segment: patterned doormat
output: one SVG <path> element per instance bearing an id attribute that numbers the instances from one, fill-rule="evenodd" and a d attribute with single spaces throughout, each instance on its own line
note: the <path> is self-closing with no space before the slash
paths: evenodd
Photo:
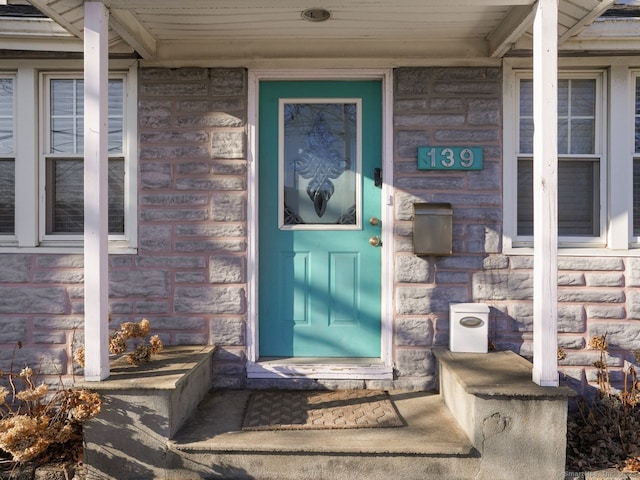
<path id="1" fill-rule="evenodd" d="M 360 390 L 339 390 L 337 391 L 257 391 L 252 393 L 244 416 L 243 430 L 290 430 L 313 429 L 338 429 L 400 427 L 405 425 L 386 391 Z"/>

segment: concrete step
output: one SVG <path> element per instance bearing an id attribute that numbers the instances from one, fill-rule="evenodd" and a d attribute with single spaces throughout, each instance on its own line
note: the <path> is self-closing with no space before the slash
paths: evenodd
<path id="1" fill-rule="evenodd" d="M 480 457 L 437 393 L 425 392 L 390 392 L 393 402 L 406 423 L 405 427 L 319 430 L 243 431 L 241 426 L 250 391 L 226 391 L 210 392 L 183 427 L 169 443 L 169 449 L 176 457 L 172 478 L 276 479 L 280 480 L 327 479 L 420 479 L 431 478 L 441 480 L 473 478 L 479 467 Z"/>
<path id="2" fill-rule="evenodd" d="M 214 347 L 196 346 L 166 347 L 147 364 L 136 367 L 128 364 L 124 357 L 112 362 L 110 378 L 100 382 L 78 382 L 75 388 L 85 388 L 97 391 L 102 399 L 102 408 L 99 416 L 86 422 L 83 429 L 84 443 L 84 466 L 88 480 L 145 480 L 159 478 L 171 478 L 166 466 L 170 461 L 166 443 L 180 428 L 209 391 L 212 383 L 212 356 Z"/>

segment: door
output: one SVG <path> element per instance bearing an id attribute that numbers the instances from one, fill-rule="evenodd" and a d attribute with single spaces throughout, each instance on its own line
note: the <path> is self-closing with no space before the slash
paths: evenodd
<path id="1" fill-rule="evenodd" d="M 380 357 L 381 340 L 380 297 L 381 282 L 380 273 L 381 249 L 380 241 L 381 157 L 382 108 L 380 81 L 262 81 L 259 90 L 259 248 L 259 357 Z"/>

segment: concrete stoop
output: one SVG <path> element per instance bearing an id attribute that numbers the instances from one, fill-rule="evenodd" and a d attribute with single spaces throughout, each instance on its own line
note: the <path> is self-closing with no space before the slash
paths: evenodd
<path id="1" fill-rule="evenodd" d="M 480 465 L 477 452 L 437 394 L 424 392 L 390 392 L 393 402 L 406 423 L 405 427 L 318 430 L 260 431 L 242 431 L 243 413 L 250 391 L 217 391 L 208 395 L 185 426 L 169 444 L 171 449 L 181 456 L 183 464 L 202 478 L 274 479 L 336 479 L 388 479 L 392 478 L 415 479 L 435 478 L 446 480 L 472 478 Z"/>
<path id="2" fill-rule="evenodd" d="M 116 367 L 107 381 L 87 385 L 103 394 L 103 412 L 85 428 L 85 468 L 88 479 L 228 479 L 329 480 L 352 479 L 435 479 L 439 480 L 541 478 L 548 480 L 564 478 L 567 391 L 563 389 L 541 389 L 532 383 L 529 363 L 509 351 L 496 354 L 453 354 L 445 350 L 436 350 L 440 371 L 440 393 L 391 391 L 392 400 L 406 424 L 402 427 L 318 430 L 242 431 L 242 421 L 250 390 L 229 390 L 207 391 L 211 383 L 211 347 L 174 347 L 144 370 Z"/>
<path id="3" fill-rule="evenodd" d="M 84 382 L 77 384 L 76 388 L 86 388 L 99 392 L 103 402 L 101 413 L 84 425 L 84 462 L 86 479 L 124 480 L 174 478 L 170 473 L 173 457 L 168 450 L 167 441 L 174 436 L 211 388 L 212 380 L 212 355 L 214 347 L 169 347 L 153 358 L 148 364 L 136 367 L 127 364 L 124 357 L 112 362 L 110 378 L 100 382 Z"/>
<path id="4" fill-rule="evenodd" d="M 484 353 L 453 353 L 442 346 L 431 349 L 438 360 L 440 395 L 473 445 L 480 453 L 482 459 L 479 472 L 475 479 L 491 479 L 536 478 L 552 480 L 561 480 L 565 478 L 565 466 L 568 398 L 575 393 L 567 387 L 541 387 L 532 382 L 532 364 L 512 351 L 504 351 Z"/>

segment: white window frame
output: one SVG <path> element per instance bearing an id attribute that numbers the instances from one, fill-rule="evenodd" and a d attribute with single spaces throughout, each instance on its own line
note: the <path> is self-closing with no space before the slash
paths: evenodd
<path id="1" fill-rule="evenodd" d="M 596 135 L 593 155 L 576 155 L 575 158 L 600 158 L 600 235 L 596 237 L 577 237 L 560 236 L 558 240 L 559 253 L 582 255 L 586 253 L 604 250 L 609 251 L 612 247 L 610 240 L 612 235 L 610 209 L 613 203 L 610 197 L 610 184 L 612 176 L 609 159 L 610 153 L 608 146 L 613 140 L 609 135 L 610 114 L 608 72 L 602 68 L 592 68 L 570 64 L 558 70 L 558 79 L 596 78 Z M 504 115 L 503 143 L 504 147 L 504 165 L 503 170 L 504 192 L 503 215 L 504 219 L 503 246 L 505 253 L 524 254 L 533 254 L 533 236 L 517 236 L 517 210 L 518 158 L 523 157 L 519 151 L 519 81 L 524 78 L 532 78 L 532 68 L 524 62 L 505 60 L 503 75 L 504 97 L 503 109 Z M 629 104 L 628 96 L 623 100 Z M 629 238 L 627 230 L 624 238 Z M 571 155 L 562 155 L 562 157 L 571 157 Z"/>
<path id="2" fill-rule="evenodd" d="M 0 253 L 22 252 L 61 253 L 83 253 L 83 235 L 46 235 L 45 182 L 47 148 L 48 96 L 45 91 L 47 78 L 60 78 L 64 76 L 83 78 L 83 63 L 75 61 L 3 61 L 3 74 L 15 75 L 14 101 L 15 106 L 16 210 L 15 235 L 0 235 Z M 137 136 L 137 62 L 130 60 L 110 62 L 110 75 L 124 79 L 123 155 L 125 160 L 125 234 L 109 235 L 109 253 L 137 253 L 137 161 L 138 157 Z"/>

